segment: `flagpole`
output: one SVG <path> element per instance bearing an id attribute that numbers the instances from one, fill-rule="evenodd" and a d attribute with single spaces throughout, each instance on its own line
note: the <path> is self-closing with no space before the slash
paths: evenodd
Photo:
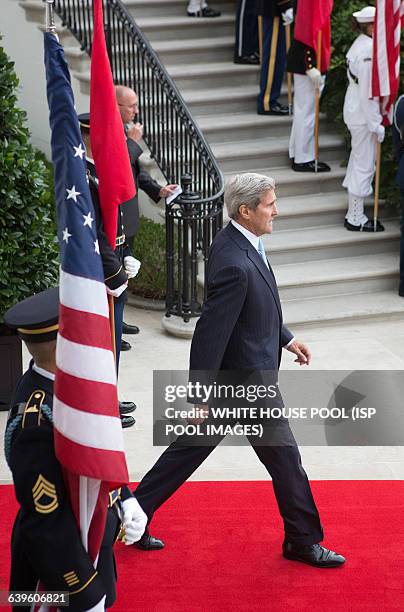
<path id="1" fill-rule="evenodd" d="M 54 0 L 46 0 L 46 30 L 47 32 L 51 32 L 56 35 L 56 26 L 54 20 L 54 13 L 53 8 L 54 4 Z"/>
<path id="2" fill-rule="evenodd" d="M 319 119 L 320 97 L 320 88 L 316 89 L 315 112 L 315 172 L 319 171 L 318 170 L 319 150 Z M 321 56 L 322 34 L 321 29 L 318 33 L 317 48 L 317 68 L 321 73 Z"/>
<path id="3" fill-rule="evenodd" d="M 114 305 L 114 298 L 112 295 L 108 294 L 109 317 L 111 334 L 112 345 L 113 355 L 114 353 L 115 366 L 117 362 L 116 346 L 115 337 L 115 328 Z"/>
<path id="4" fill-rule="evenodd" d="M 289 72 L 287 72 L 288 97 L 288 101 L 289 115 L 292 115 L 292 74 Z M 290 24 L 285 26 L 286 36 L 286 50 L 288 54 L 291 44 L 291 28 Z"/>
<path id="5" fill-rule="evenodd" d="M 374 232 L 378 231 L 377 230 L 377 224 L 379 204 L 380 179 L 381 163 L 381 143 L 377 142 L 376 165 L 375 185 L 374 202 Z"/>
<path id="6" fill-rule="evenodd" d="M 258 18 L 258 35 L 259 49 L 260 63 L 262 66 L 263 50 L 263 19 L 261 15 L 258 15 L 257 20 Z"/>

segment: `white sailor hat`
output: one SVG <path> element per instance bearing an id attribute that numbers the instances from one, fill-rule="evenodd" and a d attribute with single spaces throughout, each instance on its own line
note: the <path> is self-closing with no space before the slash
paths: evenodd
<path id="1" fill-rule="evenodd" d="M 374 22 L 375 19 L 376 9 L 374 6 L 367 6 L 365 7 L 359 11 L 353 13 L 353 17 L 357 20 L 358 23 L 370 23 Z"/>

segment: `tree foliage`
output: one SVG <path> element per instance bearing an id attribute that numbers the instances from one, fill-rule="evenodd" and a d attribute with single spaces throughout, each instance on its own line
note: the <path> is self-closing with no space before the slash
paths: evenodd
<path id="1" fill-rule="evenodd" d="M 43 156 L 31 146 L 29 131 L 25 125 L 26 113 L 18 108 L 16 91 L 19 83 L 12 63 L 0 45 L 0 324 L 6 310 L 17 301 L 56 284 L 58 272 L 58 250 L 55 235 L 54 208 L 51 167 L 45 163 Z"/>

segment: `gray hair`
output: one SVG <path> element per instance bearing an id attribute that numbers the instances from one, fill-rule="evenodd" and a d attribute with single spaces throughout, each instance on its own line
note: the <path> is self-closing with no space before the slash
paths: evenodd
<path id="1" fill-rule="evenodd" d="M 275 183 L 274 179 L 257 173 L 246 173 L 233 176 L 226 185 L 224 199 L 228 214 L 231 219 L 236 220 L 239 214 L 239 209 L 242 204 L 246 205 L 249 209 L 255 209 L 260 202 L 265 192 L 275 189 Z"/>

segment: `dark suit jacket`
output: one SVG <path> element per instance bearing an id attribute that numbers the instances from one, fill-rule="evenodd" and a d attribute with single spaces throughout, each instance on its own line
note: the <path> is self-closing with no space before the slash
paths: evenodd
<path id="1" fill-rule="evenodd" d="M 293 335 L 283 324 L 281 307 L 275 278 L 271 269 L 268 269 L 257 251 L 239 230 L 230 223 L 227 227 L 217 234 L 212 244 L 209 257 L 207 281 L 208 294 L 192 340 L 190 363 L 190 370 L 209 370 L 215 372 L 219 370 L 268 370 L 277 371 L 280 364 L 282 348 L 292 339 Z"/>
<path id="2" fill-rule="evenodd" d="M 256 0 L 257 14 L 267 17 L 272 17 L 279 16 L 288 9 L 293 7 L 293 0 Z"/>
<path id="3" fill-rule="evenodd" d="M 150 175 L 147 171 L 140 168 L 139 159 L 143 152 L 142 147 L 132 139 L 127 138 L 127 144 L 136 190 L 140 189 L 146 192 L 149 197 L 157 203 L 160 198 L 159 194 L 161 187 Z M 123 215 L 124 234 L 129 237 L 135 236 L 139 227 L 139 215 L 138 194 L 127 202 L 120 205 Z"/>

